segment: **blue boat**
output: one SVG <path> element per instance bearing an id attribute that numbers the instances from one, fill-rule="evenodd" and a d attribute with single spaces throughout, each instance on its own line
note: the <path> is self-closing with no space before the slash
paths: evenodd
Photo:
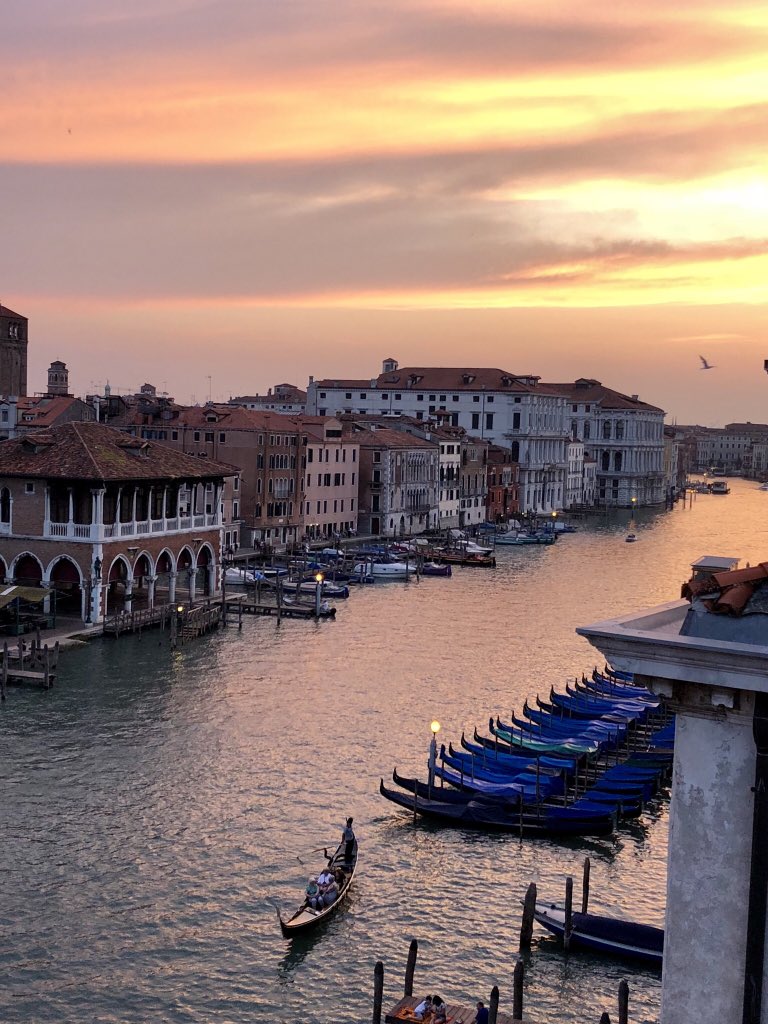
<path id="1" fill-rule="evenodd" d="M 570 947 L 584 949 L 625 959 L 640 961 L 658 968 L 662 967 L 664 930 L 650 925 L 592 914 L 573 913 Z M 559 905 L 537 902 L 534 911 L 534 919 L 546 929 L 563 939 L 565 928 L 565 908 Z"/>

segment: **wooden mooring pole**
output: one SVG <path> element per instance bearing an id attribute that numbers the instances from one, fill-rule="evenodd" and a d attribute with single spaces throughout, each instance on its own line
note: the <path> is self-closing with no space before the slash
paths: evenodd
<path id="1" fill-rule="evenodd" d="M 418 949 L 418 941 L 414 938 L 410 943 L 405 974 L 404 987 L 404 996 L 413 996 L 413 988 L 414 978 Z"/>
<path id="2" fill-rule="evenodd" d="M 494 986 L 491 992 L 489 1004 L 489 1024 L 497 1024 L 499 1000 L 499 991 L 498 986 Z"/>
<path id="3" fill-rule="evenodd" d="M 569 875 L 566 880 L 565 909 L 565 916 L 563 942 L 564 949 L 567 953 L 570 948 L 570 943 L 573 926 L 572 917 L 573 887 L 573 877 Z"/>
<path id="4" fill-rule="evenodd" d="M 585 857 L 583 867 L 582 900 L 582 905 L 581 914 L 588 914 L 590 878 L 590 870 L 591 866 L 589 857 Z"/>
<path id="5" fill-rule="evenodd" d="M 528 887 L 525 898 L 520 935 L 520 949 L 530 949 L 533 930 L 535 905 L 537 896 L 537 888 L 536 883 L 531 882 Z"/>
<path id="6" fill-rule="evenodd" d="M 618 994 L 618 1024 L 628 1024 L 629 1017 L 628 1014 L 629 992 L 629 987 L 626 980 L 622 980 L 619 985 Z"/>
<path id="7" fill-rule="evenodd" d="M 611 1024 L 610 1016 L 607 1012 L 603 1012 L 600 1018 L 599 1024 Z"/>
<path id="8" fill-rule="evenodd" d="M 384 967 L 382 961 L 377 961 L 374 970 L 374 990 L 373 1009 L 372 1024 L 381 1024 L 382 1018 L 383 989 L 384 979 Z"/>
<path id="9" fill-rule="evenodd" d="M 2 664 L 2 673 L 0 676 L 0 700 L 4 701 L 6 698 L 8 671 L 8 644 L 6 640 L 3 645 Z"/>
<path id="10" fill-rule="evenodd" d="M 512 1016 L 513 1020 L 523 1020 L 523 994 L 524 972 L 524 964 L 522 959 L 518 959 L 515 965 L 513 979 L 513 1009 Z"/>

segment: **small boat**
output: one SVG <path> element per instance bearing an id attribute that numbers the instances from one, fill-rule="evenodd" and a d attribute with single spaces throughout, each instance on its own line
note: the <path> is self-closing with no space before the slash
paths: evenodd
<path id="1" fill-rule="evenodd" d="M 728 486 L 727 481 L 723 480 L 715 480 L 710 485 L 710 493 L 713 494 L 724 495 L 730 493 L 730 489 Z"/>
<path id="2" fill-rule="evenodd" d="M 636 534 L 632 533 L 628 533 L 625 538 L 626 543 L 630 543 L 634 542 L 638 539 L 637 538 Z"/>
<path id="3" fill-rule="evenodd" d="M 426 562 L 421 569 L 421 575 L 427 576 L 450 577 L 452 574 L 452 570 L 450 564 L 439 565 L 439 564 L 432 562 Z"/>
<path id="4" fill-rule="evenodd" d="M 345 861 L 345 841 L 341 842 L 333 855 L 328 861 L 327 867 L 334 873 L 337 869 L 343 873 L 345 879 L 339 886 L 337 898 L 333 903 L 321 910 L 315 910 L 309 907 L 306 899 L 291 917 L 284 921 L 278 909 L 277 913 L 283 937 L 290 938 L 295 935 L 304 933 L 315 927 L 334 913 L 343 902 L 351 885 L 356 870 L 358 855 L 358 845 L 355 839 L 351 862 Z"/>
<path id="5" fill-rule="evenodd" d="M 356 564 L 353 571 L 355 575 L 371 575 L 376 579 L 405 579 L 409 576 L 415 574 L 415 568 L 406 563 L 397 561 L 387 562 L 374 562 L 369 564 L 363 563 Z"/>
<path id="6" fill-rule="evenodd" d="M 664 929 L 644 924 L 591 914 L 572 913 L 571 947 L 586 949 L 619 957 L 642 961 L 660 968 L 662 964 Z M 559 905 L 536 902 L 533 916 L 537 922 L 554 934 L 563 937 L 565 928 L 565 908 Z"/>
<path id="7" fill-rule="evenodd" d="M 763 491 L 768 491 L 768 481 L 763 483 L 762 483 L 758 489 L 758 490 Z"/>
<path id="8" fill-rule="evenodd" d="M 507 546 L 544 545 L 555 544 L 557 537 L 553 531 L 547 531 L 538 533 L 512 532 L 498 535 L 496 539 L 496 545 Z"/>

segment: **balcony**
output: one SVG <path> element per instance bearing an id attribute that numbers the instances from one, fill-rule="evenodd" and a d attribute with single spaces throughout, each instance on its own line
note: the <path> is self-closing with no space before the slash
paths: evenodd
<path id="1" fill-rule="evenodd" d="M 61 523 L 45 521 L 43 533 L 43 538 L 64 539 L 87 542 L 97 542 L 101 540 L 110 540 L 187 532 L 195 529 L 214 528 L 222 524 L 217 513 L 205 513 L 152 520 L 132 521 L 109 524 L 80 524 L 72 522 Z"/>

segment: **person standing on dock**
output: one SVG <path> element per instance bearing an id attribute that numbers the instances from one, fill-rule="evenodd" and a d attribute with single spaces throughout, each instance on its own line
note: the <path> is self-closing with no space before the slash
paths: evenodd
<path id="1" fill-rule="evenodd" d="M 346 863 L 351 864 L 353 857 L 353 853 L 355 841 L 355 834 L 352 827 L 354 818 L 350 817 L 346 820 L 346 824 L 342 834 L 342 840 L 345 844 L 344 857 Z"/>
<path id="2" fill-rule="evenodd" d="M 488 1024 L 489 1020 L 489 1011 L 482 1001 L 478 1001 L 476 1005 L 476 1015 L 473 1024 Z"/>

